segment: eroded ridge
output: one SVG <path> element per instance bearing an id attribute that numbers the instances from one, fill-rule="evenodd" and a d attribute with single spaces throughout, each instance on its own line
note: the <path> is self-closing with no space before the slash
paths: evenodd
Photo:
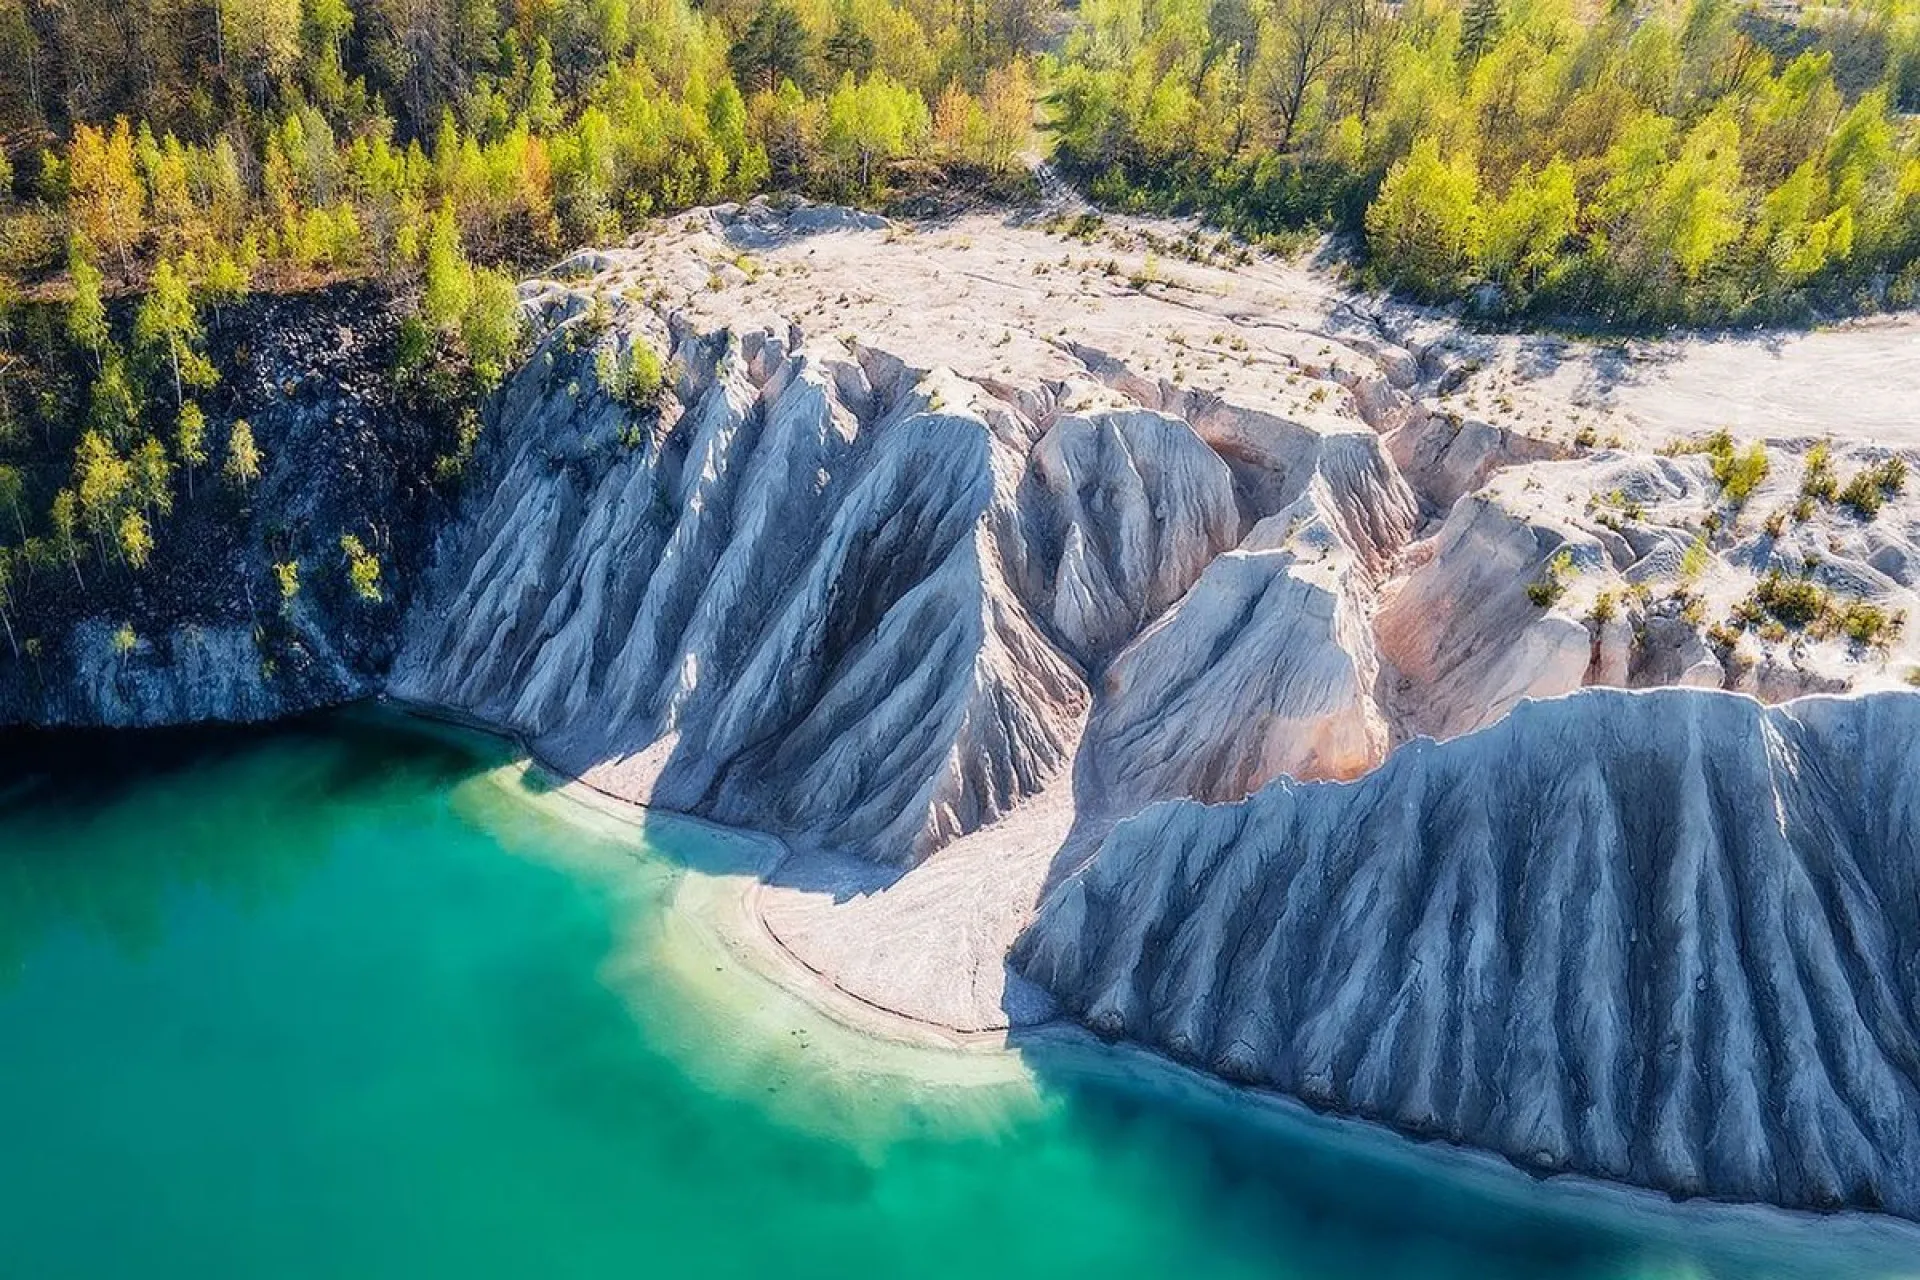
<path id="1" fill-rule="evenodd" d="M 452 533 L 443 564 L 450 593 L 411 630 L 394 685 L 404 695 L 463 707 L 532 736 L 554 759 L 600 783 L 657 803 L 893 860 L 910 860 L 1030 795 L 1066 762 L 1086 694 L 1077 674 L 1043 638 L 1006 578 L 1022 571 L 1017 487 L 1022 426 L 955 380 L 912 379 L 897 362 L 811 359 L 772 335 L 684 335 L 674 346 L 681 410 L 664 419 L 636 418 L 602 391 L 582 404 L 577 384 L 534 367 L 509 390 L 504 471 L 489 500 Z"/>
<path id="2" fill-rule="evenodd" d="M 910 865 L 1064 778 L 1103 680 L 1114 711 L 1095 720 L 1098 761 L 1130 795 L 1185 794 L 1199 784 L 1177 761 L 1196 752 L 1215 790 L 1237 795 L 1282 771 L 1353 774 L 1383 754 L 1389 736 L 1374 704 L 1367 622 L 1381 578 L 1412 531 L 1417 505 L 1377 434 L 1356 418 L 1302 423 L 1146 382 L 1099 352 L 1046 344 L 1047 374 L 1018 385 L 867 345 L 847 335 L 809 341 L 797 326 L 707 327 L 698 314 L 610 290 L 633 267 L 596 258 L 587 282 L 533 285 L 528 301 L 547 337 L 501 398 L 475 498 L 440 542 L 426 605 L 413 613 L 389 687 L 402 697 L 457 708 L 528 735 L 550 759 L 621 795 L 780 833 L 794 845 Z M 1196 719 L 1183 742 L 1137 751 L 1137 721 L 1226 677 L 1266 688 L 1274 729 L 1245 741 L 1225 718 Z M 1202 577 L 1227 575 L 1223 552 L 1261 577 L 1296 579 L 1304 600 L 1277 588 L 1264 611 L 1180 602 Z M 1284 659 L 1249 631 L 1274 612 L 1333 657 Z M 672 377 L 663 397 L 638 403 L 625 383 L 637 349 L 659 352 Z M 1132 651 L 1142 632 L 1158 627 L 1174 642 Z M 1238 675 L 1218 667 L 1219 647 L 1239 644 Z M 1283 739 L 1295 724 L 1317 741 L 1298 749 Z"/>
<path id="3" fill-rule="evenodd" d="M 1802 700 L 1776 709 L 1728 695 L 1672 690 L 1637 694 L 1603 690 L 1521 707 L 1499 724 L 1445 744 L 1412 743 L 1356 784 L 1277 782 L 1233 806 L 1170 801 L 1118 826 L 1089 864 L 1054 891 L 1015 954 L 1018 965 L 1097 1031 L 1136 1039 L 1231 1078 L 1284 1090 L 1331 1109 L 1490 1149 L 1537 1170 L 1581 1172 L 1669 1191 L 1819 1208 L 1866 1207 L 1920 1217 L 1920 789 L 1920 700 L 1904 694 Z"/>

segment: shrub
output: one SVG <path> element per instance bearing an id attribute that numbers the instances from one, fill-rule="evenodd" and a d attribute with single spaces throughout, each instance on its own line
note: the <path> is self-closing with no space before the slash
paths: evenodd
<path id="1" fill-rule="evenodd" d="M 1862 471 L 1851 478 L 1840 492 L 1840 501 L 1863 519 L 1871 520 L 1878 515 L 1884 500 L 1882 492 L 1869 471 Z"/>
<path id="2" fill-rule="evenodd" d="M 461 409 L 456 424 L 453 446 L 449 452 L 436 458 L 434 462 L 434 475 L 440 482 L 450 482 L 463 476 L 471 463 L 480 437 L 482 426 L 480 415 L 470 404 Z"/>
<path id="3" fill-rule="evenodd" d="M 1892 496 L 1903 492 L 1908 474 L 1908 468 L 1904 459 L 1898 456 L 1892 456 L 1883 461 L 1874 470 L 1875 479 L 1885 495 Z"/>
<path id="4" fill-rule="evenodd" d="M 1831 620 L 1833 628 L 1855 643 L 1864 647 L 1877 648 L 1889 643 L 1898 633 L 1903 623 L 1901 616 L 1864 601 L 1850 601 L 1836 612 Z"/>
<path id="5" fill-rule="evenodd" d="M 1711 564 L 1711 554 L 1704 534 L 1694 540 L 1683 555 L 1679 569 L 1681 581 L 1690 583 L 1698 579 Z"/>
<path id="6" fill-rule="evenodd" d="M 381 585 L 381 566 L 378 559 L 356 535 L 342 534 L 339 545 L 348 562 L 349 581 L 357 597 L 367 603 L 379 603 L 384 597 Z"/>
<path id="7" fill-rule="evenodd" d="M 510 368 L 521 346 L 525 325 L 514 284 L 510 277 L 496 271 L 482 269 L 473 273 L 468 305 L 460 319 L 460 333 L 481 391 L 488 391 L 497 386 Z"/>
<path id="8" fill-rule="evenodd" d="M 283 612 L 289 609 L 300 591 L 299 566 L 297 559 L 274 563 L 273 570 L 280 597 Z"/>
<path id="9" fill-rule="evenodd" d="M 609 396 L 638 413 L 656 408 L 666 388 L 666 377 L 658 355 L 645 343 L 635 343 L 619 356 L 604 348 L 595 358 L 595 376 Z"/>
<path id="10" fill-rule="evenodd" d="M 1813 581 L 1803 577 L 1789 578 L 1776 570 L 1767 574 L 1756 587 L 1752 598 L 1759 610 L 1789 628 L 1802 629 L 1817 621 L 1829 606 L 1829 595 Z"/>
<path id="11" fill-rule="evenodd" d="M 1791 630 L 1807 630 L 1819 639 L 1843 636 L 1860 647 L 1885 647 L 1904 627 L 1904 616 L 1858 598 L 1837 603 L 1833 595 L 1806 577 L 1788 577 L 1774 570 L 1758 583 L 1753 593 L 1734 608 L 1736 622 L 1755 628 L 1764 640 L 1782 641 Z"/>
<path id="12" fill-rule="evenodd" d="M 1558 602 L 1566 590 L 1565 578 L 1575 570 L 1570 549 L 1561 548 L 1543 569 L 1541 576 L 1527 586 L 1526 591 L 1528 598 L 1536 607 L 1549 608 Z"/>
<path id="13" fill-rule="evenodd" d="M 1823 502 L 1834 502 L 1838 492 L 1837 477 L 1832 465 L 1829 446 L 1823 442 L 1813 446 L 1807 453 L 1800 491 L 1803 498 Z"/>
<path id="14" fill-rule="evenodd" d="M 1871 520 L 1877 516 L 1886 498 L 1903 491 L 1907 476 L 1907 468 L 1904 460 L 1896 456 L 1861 471 L 1851 478 L 1839 494 L 1840 501 L 1864 519 Z"/>
<path id="15" fill-rule="evenodd" d="M 1764 445 L 1757 443 L 1746 450 L 1736 452 L 1729 443 L 1724 451 L 1714 453 L 1711 460 L 1712 475 L 1721 486 L 1727 501 L 1736 507 L 1742 506 L 1770 473 L 1770 464 Z"/>

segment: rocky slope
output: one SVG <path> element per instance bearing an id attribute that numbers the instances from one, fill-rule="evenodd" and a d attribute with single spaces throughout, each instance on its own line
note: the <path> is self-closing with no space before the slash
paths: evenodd
<path id="1" fill-rule="evenodd" d="M 1353 785 L 1276 783 L 1237 805 L 1168 802 L 1118 826 L 1092 862 L 1051 895 L 1017 953 L 1020 965 L 1102 1034 L 1131 1036 L 1224 1075 L 1292 1092 L 1318 1105 L 1500 1152 L 1529 1167 L 1621 1179 L 1675 1193 L 1920 1214 L 1920 832 L 1911 764 L 1920 752 L 1920 699 L 1907 694 L 1805 700 L 1774 710 L 1725 694 L 1600 692 L 1523 706 L 1497 725 L 1446 744 L 1414 743 Z"/>
<path id="2" fill-rule="evenodd" d="M 820 359 L 772 335 L 684 334 L 672 349 L 683 376 L 665 419 L 533 365 L 507 392 L 498 479 L 485 502 L 449 534 L 438 572 L 449 588 L 415 616 L 390 687 L 405 698 L 458 707 L 526 733 L 557 761 L 625 794 L 808 841 L 905 861 L 998 815 L 1062 768 L 1087 694 L 1075 671 L 1042 637 L 1008 580 L 1025 572 L 1022 506 L 1015 500 L 1029 427 L 955 379 L 922 379 L 885 357 Z M 658 340 L 643 324 L 629 340 Z"/>
<path id="3" fill-rule="evenodd" d="M 269 719 L 369 695 L 379 688 L 433 529 L 447 509 L 435 462 L 456 446 L 448 410 L 403 391 L 392 372 L 401 311 L 395 300 L 373 287 L 339 286 L 304 295 L 269 295 L 227 308 L 208 328 L 208 351 L 221 379 L 199 399 L 207 415 L 209 461 L 157 521 L 152 562 L 136 573 L 106 554 L 41 568 L 14 582 L 9 621 L 22 648 L 18 659 L 0 642 L 0 723 L 127 727 Z M 219 474 L 229 432 L 240 419 L 249 422 L 263 460 L 258 481 L 241 490 Z M 379 601 L 365 599 L 349 585 L 341 535 L 355 535 L 380 561 Z M 66 437 L 57 460 L 28 458 L 29 493 L 36 505 L 69 480 Z M 277 563 L 297 566 L 299 592 L 287 601 L 272 568 Z"/>
<path id="4" fill-rule="evenodd" d="M 1757 544 L 1756 513 L 1795 484 L 1787 454 L 1743 512 L 1721 498 L 1709 455 L 1603 450 L 1461 415 L 1476 366 L 1440 340 L 1403 348 L 1418 319 L 1364 315 L 1311 278 L 1232 267 L 1186 241 L 1186 266 L 1117 288 L 1074 259 L 1079 240 L 985 221 L 942 239 L 832 210 L 754 207 L 694 213 L 625 248 L 579 255 L 524 291 L 543 343 L 503 396 L 469 506 L 439 546 L 429 602 L 411 616 L 391 690 L 518 729 L 557 761 L 618 793 L 782 833 L 794 844 L 908 866 L 1072 774 L 1080 807 L 1103 818 L 1165 796 L 1233 800 L 1280 776 L 1352 778 L 1412 734 L 1456 735 L 1499 719 L 1522 697 L 1561 694 L 1591 683 L 1724 685 L 1776 696 L 1898 677 L 1886 640 L 1728 628 L 1745 591 L 1851 520 L 1827 504 Z M 1834 596 L 1897 610 L 1912 576 L 1868 534 L 1855 555 L 1892 567 Z M 638 345 L 674 372 L 660 403 L 633 403 L 621 379 Z M 1057 296 L 1085 305 L 1067 331 L 1039 304 Z M 1910 510 L 1899 495 L 1877 528 L 1891 534 Z M 1153 230 L 1109 243 L 1153 254 Z"/>

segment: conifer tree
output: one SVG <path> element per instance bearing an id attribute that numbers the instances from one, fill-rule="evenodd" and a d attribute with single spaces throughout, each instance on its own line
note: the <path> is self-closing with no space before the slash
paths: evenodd
<path id="1" fill-rule="evenodd" d="M 843 10 L 822 48 L 822 62 L 831 78 L 837 81 L 841 75 L 852 75 L 858 78 L 867 76 L 873 68 L 876 53 L 874 41 L 861 27 L 850 10 Z"/>
<path id="2" fill-rule="evenodd" d="M 1488 52 L 1498 40 L 1504 21 L 1502 0 L 1469 0 L 1461 19 L 1460 53 L 1463 59 L 1469 64 L 1476 62 Z"/>
<path id="3" fill-rule="evenodd" d="M 767 92 L 775 92 L 783 82 L 789 81 L 804 88 L 807 82 L 808 35 L 798 13 L 780 0 L 768 0 L 755 15 L 731 50 L 730 57 L 735 72 L 743 81 Z"/>

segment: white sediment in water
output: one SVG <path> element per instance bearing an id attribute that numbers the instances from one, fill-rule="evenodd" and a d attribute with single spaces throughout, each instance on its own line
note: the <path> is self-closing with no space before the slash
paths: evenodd
<path id="1" fill-rule="evenodd" d="M 607 985 L 643 1006 L 656 1031 L 663 1015 L 675 1022 L 659 1039 L 689 1073 L 710 1087 L 764 1107 L 786 1121 L 870 1147 L 913 1129 L 950 1124 L 964 1130 L 999 1123 L 1037 1105 L 1032 1076 L 1001 1035 L 969 1037 L 858 1003 L 817 978 L 765 932 L 753 909 L 753 891 L 785 852 L 774 838 L 635 806 L 522 760 L 472 779 L 462 796 L 514 851 L 550 860 L 606 886 L 620 904 L 626 931 L 603 971 Z M 681 998 L 663 1003 L 651 989 L 670 982 Z M 556 822 L 582 835 L 579 841 L 552 838 Z M 912 1087 L 874 1088 L 876 1077 L 912 1083 Z M 896 1108 L 868 1105 L 877 1098 L 898 1102 Z"/>
<path id="2" fill-rule="evenodd" d="M 1920 1227 L 1876 1215 L 1795 1213 L 1769 1207 L 1690 1202 L 1576 1176 L 1533 1177 L 1498 1158 L 1444 1143 L 1417 1143 L 1373 1123 L 1320 1114 L 1279 1095 L 1228 1085 L 1126 1044 L 1105 1043 L 1061 1022 L 1019 1033 L 960 1037 L 850 1000 L 788 954 L 754 919 L 753 889 L 782 850 L 768 837 L 639 808 L 520 761 L 473 779 L 461 796 L 509 845 L 598 881 L 625 903 L 630 928 L 605 966 L 605 981 L 645 1006 L 656 1032 L 663 1012 L 673 1023 L 659 1039 L 701 1084 L 810 1132 L 829 1133 L 874 1161 L 895 1141 L 945 1134 L 962 1138 L 1004 1130 L 1061 1103 L 1065 1088 L 1119 1090 L 1160 1107 L 1271 1136 L 1278 1159 L 1290 1150 L 1430 1179 L 1477 1212 L 1500 1212 L 1615 1233 L 1645 1257 L 1636 1276 L 1688 1276 L 1702 1263 L 1723 1274 L 1813 1274 L 1899 1280 L 1915 1275 Z M 580 833 L 578 842 L 554 837 L 554 824 Z M 672 985 L 676 999 L 658 999 L 662 983 Z"/>

